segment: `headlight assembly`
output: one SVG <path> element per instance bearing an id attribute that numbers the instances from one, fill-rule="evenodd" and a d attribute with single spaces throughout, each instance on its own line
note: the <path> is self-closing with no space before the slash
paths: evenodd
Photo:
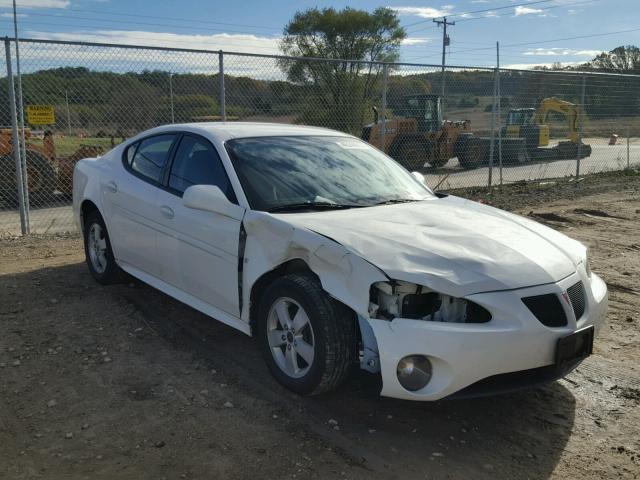
<path id="1" fill-rule="evenodd" d="M 488 322 L 491 318 L 490 312 L 480 305 L 462 298 L 458 298 L 432 291 L 426 287 L 403 281 L 393 281 L 389 282 L 379 282 L 371 285 L 369 313 L 371 317 L 390 320 L 397 317 L 430 321 L 465 323 L 481 323 Z"/>

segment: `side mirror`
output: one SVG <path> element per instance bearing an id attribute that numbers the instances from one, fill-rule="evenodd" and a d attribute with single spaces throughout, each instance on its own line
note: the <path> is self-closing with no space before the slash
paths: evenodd
<path id="1" fill-rule="evenodd" d="M 425 178 L 424 175 L 419 172 L 415 171 L 412 171 L 411 173 L 413 177 L 421 183 L 430 193 L 434 194 L 433 190 L 431 188 L 427 183 Z"/>
<path id="2" fill-rule="evenodd" d="M 244 213 L 244 208 L 230 202 L 218 186 L 208 185 L 194 185 L 185 190 L 182 201 L 184 206 L 191 209 L 207 211 L 239 220 L 241 220 Z"/>

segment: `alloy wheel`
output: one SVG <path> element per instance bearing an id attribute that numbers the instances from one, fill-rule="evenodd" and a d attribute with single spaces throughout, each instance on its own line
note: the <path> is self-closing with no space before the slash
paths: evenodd
<path id="1" fill-rule="evenodd" d="M 92 223 L 89 229 L 87 238 L 88 244 L 88 250 L 91 264 L 95 271 L 100 274 L 104 273 L 107 267 L 107 260 L 106 253 L 107 247 L 106 240 L 103 229 L 98 223 Z"/>
<path id="2" fill-rule="evenodd" d="M 307 374 L 313 364 L 315 353 L 315 346 L 313 329 L 307 313 L 299 303 L 289 297 L 280 297 L 272 304 L 267 321 L 267 328 L 268 342 L 271 353 L 276 363 L 283 373 L 292 378 L 300 378 Z"/>

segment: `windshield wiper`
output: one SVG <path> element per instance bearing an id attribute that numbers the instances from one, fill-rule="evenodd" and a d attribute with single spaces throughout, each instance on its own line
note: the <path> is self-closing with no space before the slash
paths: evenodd
<path id="1" fill-rule="evenodd" d="M 287 211 L 291 211 L 311 209 L 323 210 L 324 209 L 339 209 L 360 208 L 364 205 L 350 204 L 342 204 L 326 202 L 305 202 L 303 203 L 295 203 L 276 206 L 271 208 L 266 211 L 270 213 Z"/>
<path id="2" fill-rule="evenodd" d="M 386 205 L 393 204 L 405 203 L 421 201 L 420 199 L 390 199 L 388 200 L 387 200 L 371 204 L 370 206 Z"/>

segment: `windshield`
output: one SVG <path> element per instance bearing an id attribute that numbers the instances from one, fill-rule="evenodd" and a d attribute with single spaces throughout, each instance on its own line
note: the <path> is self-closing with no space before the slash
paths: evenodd
<path id="1" fill-rule="evenodd" d="M 432 193 L 409 173 L 393 160 L 364 142 L 349 137 L 309 136 L 277 136 L 234 139 L 227 141 L 225 145 L 251 207 L 256 210 L 277 210 L 288 205 L 313 204 L 333 204 L 343 206 L 371 206 L 380 203 L 398 201 L 416 201 L 431 197 Z"/>

